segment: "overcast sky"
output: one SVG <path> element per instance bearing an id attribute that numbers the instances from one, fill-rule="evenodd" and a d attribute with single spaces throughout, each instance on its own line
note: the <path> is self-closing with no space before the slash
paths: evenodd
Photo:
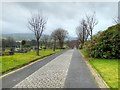
<path id="1" fill-rule="evenodd" d="M 2 18 L 0 18 L 0 21 L 2 21 L 2 33 L 33 33 L 27 28 L 28 20 L 29 19 L 31 15 L 31 11 L 33 13 L 39 12 L 42 13 L 43 16 L 47 18 L 47 23 L 46 28 L 44 33 L 46 34 L 50 34 L 55 29 L 60 27 L 63 28 L 69 32 L 69 35 L 75 37 L 76 35 L 76 31 L 75 33 L 76 28 L 79 24 L 81 19 L 85 17 L 86 14 L 91 15 L 95 10 L 96 14 L 96 17 L 99 23 L 98 24 L 94 29 L 93 33 L 95 34 L 96 33 L 99 31 L 107 29 L 107 27 L 108 27 L 114 24 L 113 18 L 116 18 L 118 15 L 118 3 L 116 2 L 96 2 L 86 3 L 88 2 L 80 3 L 64 2 L 57 3 L 59 2 L 45 2 L 47 3 L 41 2 L 42 3 L 38 2 L 34 3 L 35 2 L 22 2 L 16 3 L 8 2 L 4 2 L 2 5 Z"/>

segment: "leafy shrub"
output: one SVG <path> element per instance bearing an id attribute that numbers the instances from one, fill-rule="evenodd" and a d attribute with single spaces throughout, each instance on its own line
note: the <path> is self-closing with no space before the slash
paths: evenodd
<path id="1" fill-rule="evenodd" d="M 3 52 L 0 53 L 4 56 L 5 55 L 14 55 L 14 51 L 13 53 L 12 48 L 11 50 L 7 49 Z"/>
<path id="2" fill-rule="evenodd" d="M 120 25 L 115 25 L 111 27 L 110 27 L 106 30 L 102 32 L 98 32 L 97 34 L 93 36 L 93 40 L 91 42 L 90 40 L 88 41 L 84 44 L 84 49 L 85 47 L 88 53 L 89 53 L 91 57 L 98 58 L 118 58 L 119 60 L 120 56 Z"/>

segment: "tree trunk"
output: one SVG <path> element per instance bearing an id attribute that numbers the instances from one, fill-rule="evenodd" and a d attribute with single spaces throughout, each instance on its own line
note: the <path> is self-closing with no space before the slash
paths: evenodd
<path id="1" fill-rule="evenodd" d="M 83 43 L 81 43 L 81 49 L 83 49 Z"/>
<path id="2" fill-rule="evenodd" d="M 37 51 L 36 53 L 39 57 L 39 40 L 37 40 Z"/>
<path id="3" fill-rule="evenodd" d="M 85 31 L 84 33 L 84 26 L 83 29 L 83 45 L 84 43 L 84 37 L 85 33 L 84 35 Z"/>
<path id="4" fill-rule="evenodd" d="M 61 50 L 63 47 L 63 42 L 61 40 L 59 43 L 60 45 Z"/>
<path id="5" fill-rule="evenodd" d="M 91 42 L 92 40 L 92 29 L 91 31 Z"/>
<path id="6" fill-rule="evenodd" d="M 45 51 L 47 48 L 47 43 L 45 43 Z"/>
<path id="7" fill-rule="evenodd" d="M 55 39 L 54 44 L 53 51 L 55 51 L 56 47 L 56 41 Z"/>

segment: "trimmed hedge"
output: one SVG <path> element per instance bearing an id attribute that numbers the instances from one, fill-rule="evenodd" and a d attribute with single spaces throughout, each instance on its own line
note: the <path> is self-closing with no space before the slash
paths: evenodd
<path id="1" fill-rule="evenodd" d="M 98 32 L 97 34 L 93 36 L 93 40 L 92 41 L 88 41 L 84 44 L 84 48 L 86 48 L 86 50 L 89 54 L 91 57 L 98 58 L 109 58 L 109 59 L 113 58 L 120 59 L 120 25 L 115 25 L 108 28 L 108 29 L 102 32 Z"/>

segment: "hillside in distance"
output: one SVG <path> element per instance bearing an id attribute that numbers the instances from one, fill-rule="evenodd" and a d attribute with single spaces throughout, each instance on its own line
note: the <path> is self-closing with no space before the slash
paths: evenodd
<path id="1" fill-rule="evenodd" d="M 15 39 L 16 41 L 27 40 L 31 40 L 35 39 L 35 37 L 34 33 L 14 33 L 10 34 L 2 34 L 3 39 L 4 38 L 11 37 Z M 69 38 L 68 36 L 69 40 L 75 40 L 76 38 L 77 37 L 73 37 L 69 36 Z"/>
<path id="2" fill-rule="evenodd" d="M 4 38 L 11 37 L 15 39 L 17 41 L 26 40 L 30 40 L 35 39 L 35 37 L 33 33 L 14 33 L 10 34 L 2 34 L 3 39 Z"/>

